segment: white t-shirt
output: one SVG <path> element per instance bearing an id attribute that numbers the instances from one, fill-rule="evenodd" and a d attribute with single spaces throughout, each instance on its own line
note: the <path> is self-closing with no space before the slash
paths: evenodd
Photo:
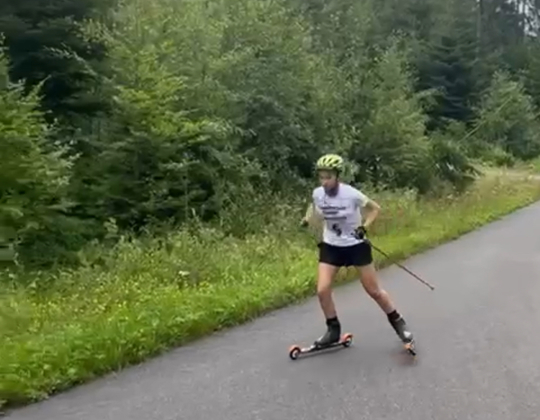
<path id="1" fill-rule="evenodd" d="M 322 186 L 315 188 L 312 195 L 314 210 L 324 219 L 323 240 L 326 244 L 342 247 L 355 245 L 364 241 L 354 237 L 354 230 L 362 224 L 362 216 L 359 210 L 364 207 L 370 199 L 358 189 L 346 184 L 340 183 L 336 196 L 328 196 Z"/>

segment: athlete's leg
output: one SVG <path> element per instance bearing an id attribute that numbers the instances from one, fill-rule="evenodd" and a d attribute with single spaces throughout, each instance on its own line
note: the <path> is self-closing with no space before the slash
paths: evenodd
<path id="1" fill-rule="evenodd" d="M 338 255 L 332 247 L 322 243 L 320 246 L 320 250 L 318 270 L 317 289 L 317 294 L 322 311 L 325 317 L 327 329 L 326 333 L 314 343 L 321 346 L 330 344 L 339 341 L 341 333 L 341 329 L 333 299 L 332 292 L 332 282 L 339 268 Z"/>
<path id="2" fill-rule="evenodd" d="M 413 340 L 413 335 L 408 329 L 405 320 L 397 310 L 389 294 L 385 289 L 381 287 L 376 269 L 373 262 L 370 243 L 364 243 L 359 246 L 359 252 L 355 262 L 360 276 L 361 283 L 367 293 L 379 306 L 387 316 L 389 322 L 402 341 L 409 342 Z"/>
<path id="3" fill-rule="evenodd" d="M 361 283 L 367 293 L 379 306 L 386 314 L 388 314 L 394 311 L 395 307 L 387 291 L 381 287 L 373 262 L 366 265 L 358 267 Z"/>
<path id="4" fill-rule="evenodd" d="M 390 324 L 396 333 L 403 342 L 411 342 L 413 339 L 413 335 L 408 329 L 406 322 L 399 312 L 398 312 L 387 291 L 381 287 L 376 270 L 373 263 L 364 266 L 358 267 L 362 285 L 368 294 L 379 306 L 385 313 Z"/>
<path id="5" fill-rule="evenodd" d="M 335 318 L 337 315 L 332 295 L 332 284 L 334 277 L 338 271 L 338 267 L 332 265 L 324 262 L 320 262 L 318 268 L 317 293 L 320 305 L 326 319 Z"/>

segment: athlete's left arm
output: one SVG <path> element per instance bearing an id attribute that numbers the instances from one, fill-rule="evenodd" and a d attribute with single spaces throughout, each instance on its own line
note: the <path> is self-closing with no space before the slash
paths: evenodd
<path id="1" fill-rule="evenodd" d="M 380 205 L 376 202 L 373 200 L 369 198 L 368 197 L 363 207 L 365 210 L 365 220 L 363 224 L 365 228 L 368 228 L 375 220 L 378 216 L 381 209 Z"/>
<path id="2" fill-rule="evenodd" d="M 359 197 L 359 211 L 364 211 L 364 221 L 363 225 L 366 229 L 373 223 L 378 216 L 381 209 L 380 205 L 376 202 L 364 194 L 360 191 L 358 191 Z"/>

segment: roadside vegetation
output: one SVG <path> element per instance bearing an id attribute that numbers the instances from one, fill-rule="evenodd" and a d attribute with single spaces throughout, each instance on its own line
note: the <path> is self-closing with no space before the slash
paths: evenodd
<path id="1" fill-rule="evenodd" d="M 0 3 L 0 279 L 0 406 L 31 402 L 227 326 L 234 325 L 314 293 L 317 227 L 307 231 L 298 228 L 314 185 L 313 163 L 322 153 L 339 153 L 349 160 L 345 178 L 381 203 L 384 210 L 370 237 L 394 258 L 402 258 L 455 237 L 540 198 L 540 44 L 537 36 L 540 8 L 537 2 L 443 0 L 280 0 L 274 1 L 222 0 L 207 2 L 191 0 L 50 0 L 47 7 L 23 0 Z M 378 256 L 381 267 L 389 262 Z"/>

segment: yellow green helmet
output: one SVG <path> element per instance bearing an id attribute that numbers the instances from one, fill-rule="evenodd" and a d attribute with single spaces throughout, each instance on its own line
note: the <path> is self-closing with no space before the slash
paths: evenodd
<path id="1" fill-rule="evenodd" d="M 316 166 L 316 170 L 333 170 L 339 172 L 343 170 L 344 161 L 342 157 L 338 155 L 334 154 L 326 154 L 318 159 Z"/>

